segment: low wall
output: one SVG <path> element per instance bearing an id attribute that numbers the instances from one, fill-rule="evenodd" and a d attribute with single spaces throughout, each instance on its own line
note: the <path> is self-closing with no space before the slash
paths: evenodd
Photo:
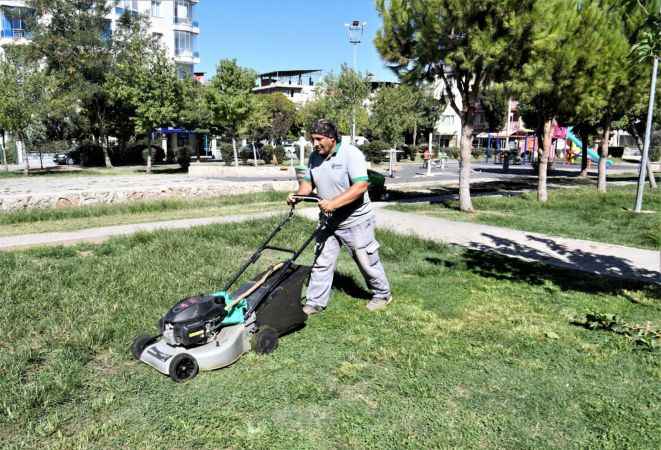
<path id="1" fill-rule="evenodd" d="M 189 166 L 188 175 L 194 177 L 276 177 L 280 178 L 288 176 L 295 177 L 294 169 L 290 167 L 262 166 L 233 166 L 222 163 L 194 163 Z"/>
<path id="2" fill-rule="evenodd" d="M 7 212 L 31 208 L 57 208 L 106 204 L 113 204 L 137 201 L 178 198 L 194 199 L 251 193 L 276 191 L 289 192 L 296 190 L 298 185 L 295 181 L 239 182 L 218 181 L 211 184 L 206 184 L 197 182 L 184 185 L 174 186 L 153 187 L 144 189 L 105 189 L 57 192 L 36 194 L 32 193 L 10 194 L 0 195 L 0 211 Z"/>

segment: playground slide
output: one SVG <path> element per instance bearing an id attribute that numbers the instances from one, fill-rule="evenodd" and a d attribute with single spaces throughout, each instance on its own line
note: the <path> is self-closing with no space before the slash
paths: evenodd
<path id="1" fill-rule="evenodd" d="M 572 131 L 571 127 L 567 130 L 567 134 L 566 138 L 571 141 L 574 145 L 578 146 L 578 149 L 582 151 L 582 142 Z M 600 162 L 599 161 L 600 157 L 598 153 L 590 149 L 588 149 L 587 153 L 590 160 L 596 163 Z M 606 164 L 610 168 L 613 164 L 612 160 L 607 160 Z"/>

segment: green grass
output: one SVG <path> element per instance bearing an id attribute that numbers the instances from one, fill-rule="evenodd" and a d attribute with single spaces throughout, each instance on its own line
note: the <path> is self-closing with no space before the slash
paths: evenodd
<path id="1" fill-rule="evenodd" d="M 497 197 L 473 197 L 473 203 L 476 213 L 468 214 L 458 211 L 458 201 L 449 201 L 441 203 L 421 203 L 399 204 L 391 207 L 400 211 L 412 212 L 455 220 L 487 224 L 553 235 L 652 249 L 661 249 L 661 190 L 651 191 L 646 187 L 644 201 L 644 209 L 656 211 L 651 214 L 633 214 L 625 208 L 632 208 L 636 193 L 636 186 L 610 186 L 607 194 L 599 194 L 594 187 L 554 190 L 550 192 L 548 203 L 542 204 L 537 201 L 535 191 L 521 195 Z"/>
<path id="2" fill-rule="evenodd" d="M 658 350 L 648 351 L 620 335 L 577 327 L 570 322 L 591 312 L 615 314 L 630 322 L 661 325 L 660 291 L 618 281 L 611 281 L 459 249 L 380 232 L 382 257 L 394 291 L 395 302 L 382 313 L 368 313 L 361 298 L 366 294 L 356 267 L 345 253 L 341 258 L 332 303 L 325 313 L 313 317 L 305 328 L 282 339 L 280 347 L 272 355 L 247 354 L 230 368 L 203 373 L 187 384 L 177 384 L 129 356 L 131 339 L 146 330 L 154 332 L 157 320 L 178 298 L 219 288 L 275 224 L 275 219 L 236 225 L 221 225 L 116 238 L 101 245 L 40 249 L 0 254 L 3 308 L 0 323 L 4 338 L 0 342 L 0 448 L 249 448 L 253 449 L 332 448 L 660 448 L 661 363 Z M 300 243 L 314 225 L 299 219 L 281 236 L 280 245 Z"/>
<path id="3" fill-rule="evenodd" d="M 98 205 L 78 207 L 43 209 L 27 209 L 0 215 L 0 236 L 45 232 L 65 231 L 104 226 L 201 217 L 208 217 L 235 214 L 248 214 L 283 207 L 287 194 L 278 192 L 259 193 L 199 199 L 195 200 L 181 199 L 169 199 L 150 201 L 131 202 L 109 205 Z"/>

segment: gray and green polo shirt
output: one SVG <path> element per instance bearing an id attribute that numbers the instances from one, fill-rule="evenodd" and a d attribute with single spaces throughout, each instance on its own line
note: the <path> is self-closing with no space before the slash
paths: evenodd
<path id="1" fill-rule="evenodd" d="M 311 155 L 304 179 L 312 183 L 318 194 L 322 199 L 331 200 L 346 191 L 355 183 L 368 181 L 367 166 L 363 153 L 355 146 L 348 144 L 337 144 L 335 150 L 325 157 L 314 151 Z M 334 212 L 333 221 L 338 228 L 348 228 L 361 223 L 373 217 L 368 193 L 366 191 L 364 196 Z"/>

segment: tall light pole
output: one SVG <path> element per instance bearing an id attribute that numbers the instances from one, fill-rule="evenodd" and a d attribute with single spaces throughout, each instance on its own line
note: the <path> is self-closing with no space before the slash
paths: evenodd
<path id="1" fill-rule="evenodd" d="M 641 157 L 641 163 L 639 171 L 639 178 L 636 199 L 634 208 L 634 212 L 641 212 L 646 172 L 646 166 L 649 153 L 654 105 L 659 57 L 654 55 L 653 64 L 652 76 L 648 108 L 647 119 L 643 150 Z"/>
<path id="2" fill-rule="evenodd" d="M 357 47 L 362 41 L 364 30 L 368 23 L 358 20 L 354 20 L 350 23 L 345 24 L 349 42 L 353 47 L 353 65 L 352 67 L 355 74 L 357 74 Z M 355 144 L 356 126 L 356 109 L 354 104 L 352 107 L 352 121 L 351 140 L 351 144 Z"/>

